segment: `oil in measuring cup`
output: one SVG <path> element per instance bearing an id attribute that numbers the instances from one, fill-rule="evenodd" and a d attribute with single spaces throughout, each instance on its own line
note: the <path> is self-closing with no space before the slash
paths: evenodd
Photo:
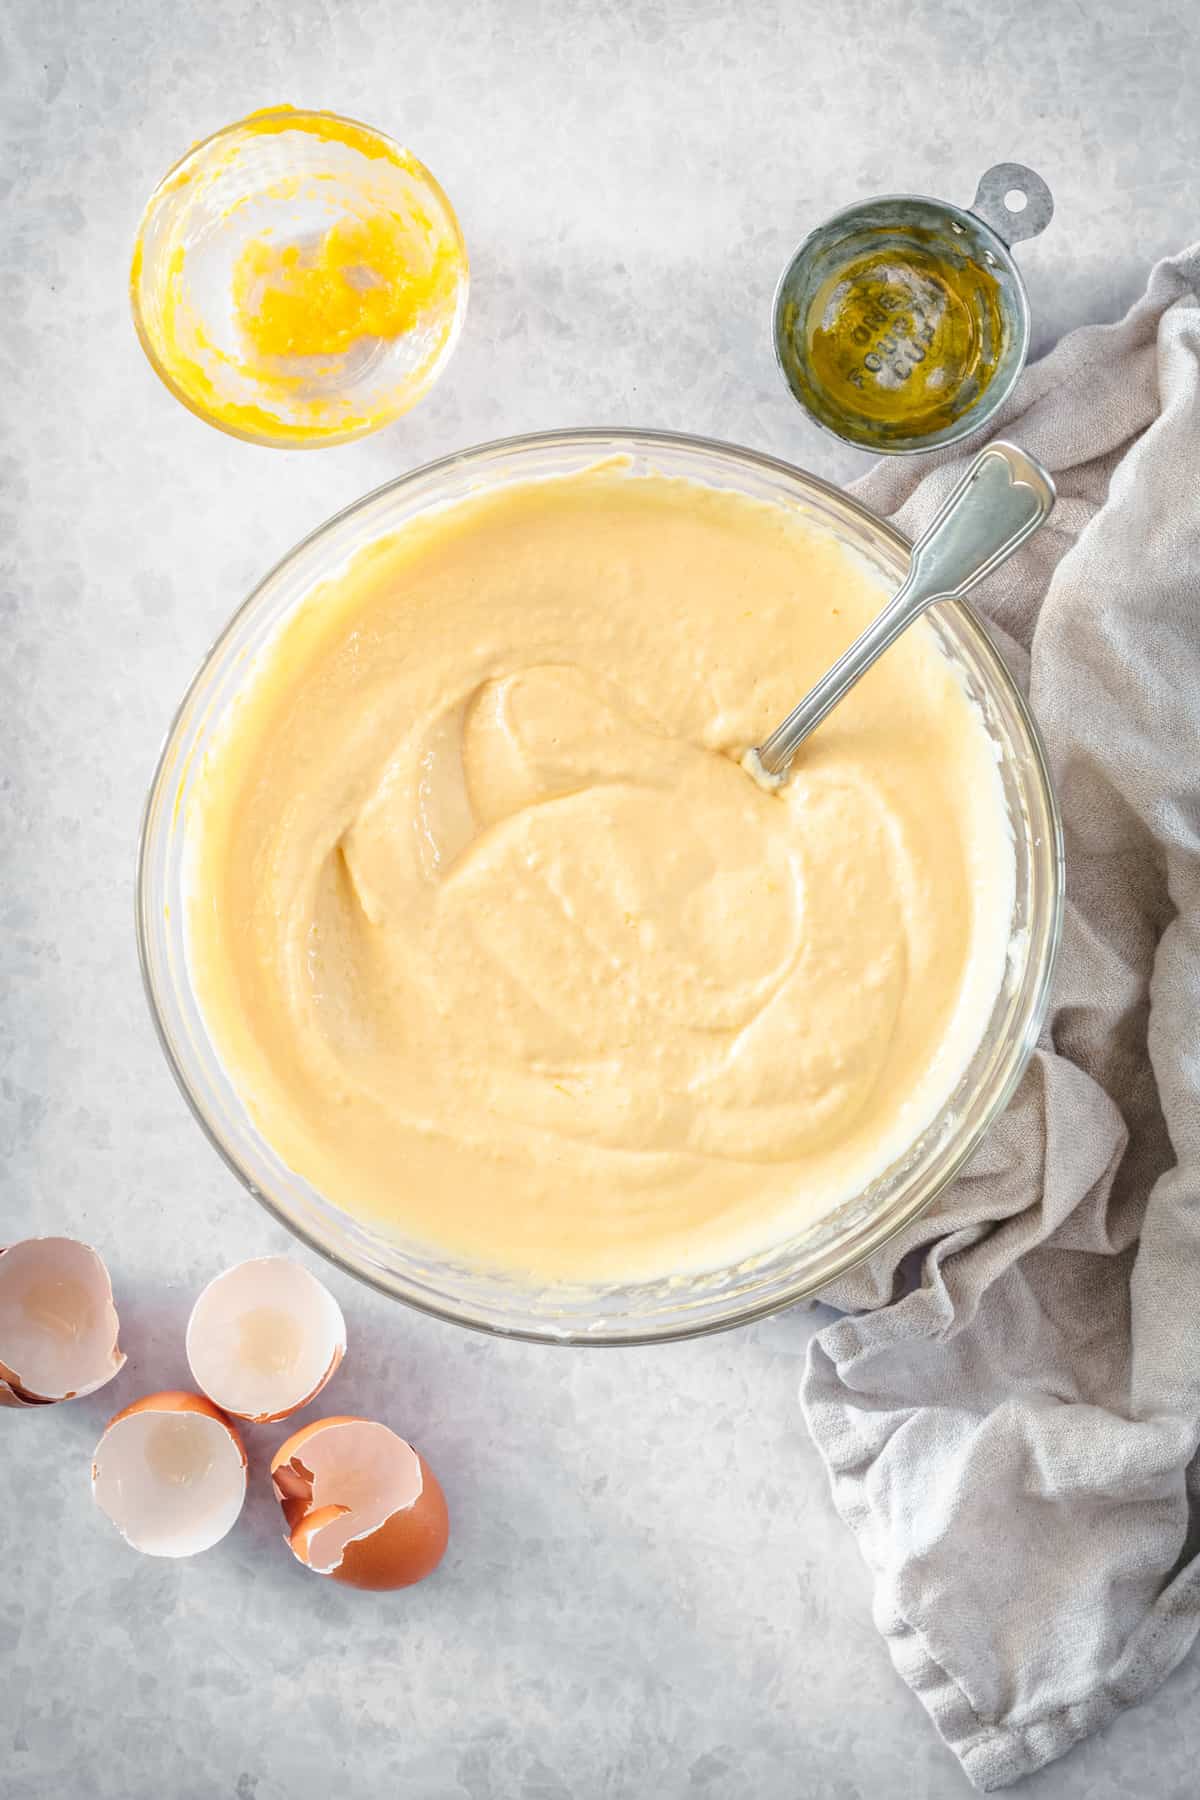
<path id="1" fill-rule="evenodd" d="M 844 440 L 864 447 L 900 453 L 931 448 L 977 429 L 1005 397 L 1020 371 L 1028 348 L 1029 314 L 1024 288 L 1008 249 L 1008 240 L 1040 231 L 1053 211 L 1048 189 L 1031 170 L 1009 163 L 988 172 L 981 182 L 972 213 L 918 196 L 895 196 L 867 202 L 833 218 L 804 241 L 785 272 L 776 295 L 774 325 L 776 356 L 793 393 L 819 423 Z"/>
<path id="2" fill-rule="evenodd" d="M 958 265 L 913 242 L 868 249 L 825 280 L 811 301 L 805 321 L 792 320 L 792 330 L 803 329 L 811 372 L 837 411 L 915 434 L 935 431 L 952 422 L 981 395 L 995 373 L 1004 328 L 997 284 L 987 269 L 966 258 Z"/>

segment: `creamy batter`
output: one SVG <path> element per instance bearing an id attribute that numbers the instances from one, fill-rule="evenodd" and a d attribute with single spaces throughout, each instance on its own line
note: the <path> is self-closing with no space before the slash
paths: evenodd
<path id="1" fill-rule="evenodd" d="M 208 759 L 191 828 L 191 967 L 213 1040 L 258 1126 L 284 1159 L 342 1209 L 444 1253 L 549 1279 L 632 1279 L 714 1267 L 765 1248 L 856 1194 L 911 1144 L 946 1099 L 979 1041 L 1002 977 L 1012 905 L 1013 858 L 992 742 L 926 624 L 914 626 L 806 744 L 787 787 L 767 793 L 738 765 L 883 604 L 879 582 L 830 540 L 777 507 L 612 465 L 473 499 L 373 546 L 301 609 L 261 660 Z"/>

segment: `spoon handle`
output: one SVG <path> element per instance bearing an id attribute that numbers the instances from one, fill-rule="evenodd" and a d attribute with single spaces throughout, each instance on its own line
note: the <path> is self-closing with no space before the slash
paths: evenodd
<path id="1" fill-rule="evenodd" d="M 961 598 L 1017 549 L 1047 519 L 1056 498 L 1052 477 L 1031 455 L 999 439 L 980 452 L 913 549 L 907 578 L 887 606 L 752 756 L 767 778 L 781 779 L 798 747 L 896 638 L 936 599 Z"/>

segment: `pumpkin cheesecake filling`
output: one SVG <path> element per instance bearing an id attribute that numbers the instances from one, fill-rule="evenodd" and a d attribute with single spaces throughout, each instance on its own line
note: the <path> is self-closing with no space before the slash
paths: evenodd
<path id="1" fill-rule="evenodd" d="M 909 1147 L 947 1101 L 980 1041 L 1003 977 L 1013 903 L 1014 859 L 993 743 L 928 623 L 913 626 L 808 742 L 786 787 L 766 793 L 739 765 L 887 598 L 877 575 L 813 525 L 775 505 L 610 464 L 465 500 L 374 544 L 300 606 L 251 669 L 189 800 L 188 957 L 211 1039 L 255 1123 L 280 1156 L 342 1210 L 439 1254 L 548 1281 L 631 1281 L 715 1268 L 766 1250 L 856 1195 Z"/>

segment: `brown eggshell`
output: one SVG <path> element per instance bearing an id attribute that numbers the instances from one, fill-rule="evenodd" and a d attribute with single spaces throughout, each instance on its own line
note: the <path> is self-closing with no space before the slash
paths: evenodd
<path id="1" fill-rule="evenodd" d="M 424 1459 L 419 1457 L 423 1486 L 421 1496 L 411 1509 L 393 1513 L 376 1532 L 360 1540 L 352 1540 L 346 1547 L 340 1568 L 333 1572 L 333 1578 L 364 1590 L 385 1590 L 414 1585 L 430 1574 L 441 1561 L 448 1544 L 449 1518 L 443 1490 Z"/>
<path id="2" fill-rule="evenodd" d="M 341 1309 L 325 1285 L 293 1258 L 272 1255 L 230 1267 L 211 1280 L 195 1302 L 184 1339 L 190 1369 L 197 1386 L 230 1416 L 255 1424 L 278 1422 L 310 1403 L 333 1377 L 346 1350 L 346 1329 Z"/>
<path id="3" fill-rule="evenodd" d="M 26 1408 L 54 1403 L 48 1401 L 24 1396 L 16 1374 L 0 1361 L 0 1406 L 15 1408 Z"/>
<path id="4" fill-rule="evenodd" d="M 288 1540 L 290 1547 L 297 1558 L 311 1568 L 310 1557 L 311 1541 L 316 1534 L 337 1519 L 346 1515 L 348 1508 L 332 1504 L 314 1510 L 301 1518 L 292 1531 Z"/>
<path id="5" fill-rule="evenodd" d="M 95 1501 L 131 1547 L 147 1555 L 177 1558 L 195 1555 L 215 1545 L 227 1534 L 240 1514 L 246 1491 L 246 1454 L 240 1435 L 224 1414 L 203 1396 L 186 1391 L 172 1390 L 143 1396 L 112 1417 L 97 1446 L 92 1465 L 92 1488 Z"/>
<path id="6" fill-rule="evenodd" d="M 316 1573 L 355 1587 L 382 1591 L 412 1585 L 431 1573 L 445 1553 L 450 1528 L 443 1490 L 425 1461 L 402 1439 L 377 1422 L 340 1416 L 310 1423 L 281 1446 L 271 1463 L 272 1481 L 289 1527 L 287 1542 L 299 1561 Z M 335 1533 L 339 1522 L 348 1521 L 350 1535 L 342 1541 Z M 321 1536 L 332 1529 L 336 1537 L 332 1547 Z"/>
<path id="7" fill-rule="evenodd" d="M 105 1428 L 106 1432 L 123 1420 L 144 1411 L 171 1413 L 183 1412 L 202 1413 L 222 1425 L 237 1447 L 244 1467 L 248 1461 L 240 1434 L 227 1416 L 205 1396 L 188 1390 L 164 1390 L 138 1398 L 112 1416 Z"/>
<path id="8" fill-rule="evenodd" d="M 108 1270 L 92 1246 L 63 1236 L 23 1240 L 0 1251 L 0 1406 L 23 1408 L 43 1406 L 93 1393 L 112 1379 L 126 1362 L 117 1342 L 119 1327 Z"/>
<path id="9" fill-rule="evenodd" d="M 293 1462 L 308 1441 L 332 1427 L 370 1422 L 353 1415 L 332 1415 L 321 1419 L 309 1422 L 290 1435 L 274 1454 L 270 1467 L 272 1475 L 286 1463 Z"/>

